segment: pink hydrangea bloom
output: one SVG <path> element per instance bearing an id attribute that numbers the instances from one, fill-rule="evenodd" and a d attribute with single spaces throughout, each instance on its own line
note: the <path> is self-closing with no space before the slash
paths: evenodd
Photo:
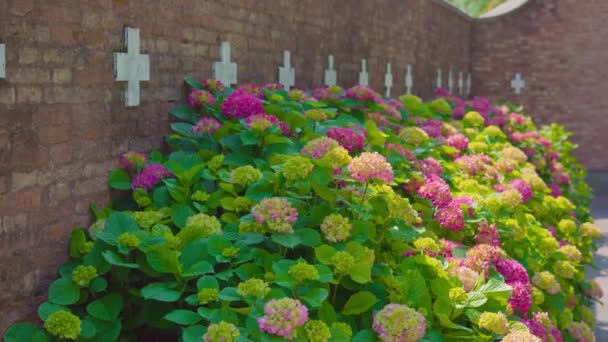
<path id="1" fill-rule="evenodd" d="M 164 178 L 168 177 L 172 177 L 172 173 L 162 165 L 158 164 L 149 164 L 137 174 L 134 177 L 132 181 L 132 189 L 134 190 L 140 188 L 149 191 Z"/>
<path id="2" fill-rule="evenodd" d="M 245 122 L 248 128 L 255 130 L 263 131 L 275 125 L 279 127 L 284 135 L 289 135 L 290 131 L 289 126 L 285 123 L 279 120 L 274 116 L 263 113 L 259 113 L 246 117 Z"/>
<path id="3" fill-rule="evenodd" d="M 453 248 L 464 245 L 460 242 L 445 239 L 441 238 L 440 241 L 442 245 L 442 249 L 440 253 L 440 254 L 446 258 L 454 257 L 453 256 Z"/>
<path id="4" fill-rule="evenodd" d="M 437 207 L 445 207 L 452 201 L 452 197 L 450 189 L 448 185 L 444 180 L 439 177 L 427 177 L 426 181 L 424 185 L 418 189 L 418 194 L 423 197 L 432 201 L 433 205 Z"/>
<path id="5" fill-rule="evenodd" d="M 345 148 L 350 152 L 362 149 L 364 145 L 365 137 L 360 131 L 352 128 L 333 127 L 327 130 L 327 136 L 337 141 Z"/>
<path id="6" fill-rule="evenodd" d="M 270 90 L 283 90 L 284 88 L 284 86 L 282 84 L 278 83 L 267 83 L 263 85 L 263 88 Z"/>
<path id="7" fill-rule="evenodd" d="M 302 153 L 312 158 L 317 159 L 323 158 L 330 150 L 336 147 L 339 147 L 340 145 L 336 140 L 326 137 L 321 137 L 308 141 L 306 144 L 301 150 L 301 154 Z"/>
<path id="8" fill-rule="evenodd" d="M 496 270 L 505 278 L 505 282 L 509 284 L 515 282 L 519 282 L 524 284 L 528 284 L 530 282 L 528 274 L 526 270 L 518 261 L 511 259 L 499 259 L 495 264 Z"/>
<path id="9" fill-rule="evenodd" d="M 256 319 L 260 330 L 266 333 L 291 339 L 293 333 L 296 328 L 305 324 L 308 320 L 308 309 L 299 300 L 290 298 L 284 298 L 280 299 L 273 299 L 264 305 L 264 315 Z"/>
<path id="10" fill-rule="evenodd" d="M 515 113 L 511 113 L 509 116 L 509 121 L 510 121 L 516 124 L 524 124 L 526 120 L 525 117 L 519 114 Z"/>
<path id="11" fill-rule="evenodd" d="M 474 154 L 470 155 L 466 155 L 458 158 L 455 161 L 457 165 L 462 171 L 467 173 L 470 175 L 475 175 L 484 172 L 488 169 L 488 165 L 492 162 L 492 159 L 488 156 L 484 154 Z"/>
<path id="12" fill-rule="evenodd" d="M 471 268 L 464 266 L 456 266 L 458 267 L 448 269 L 451 276 L 458 278 L 463 284 L 463 287 L 466 292 L 473 290 L 479 279 L 479 274 Z"/>
<path id="13" fill-rule="evenodd" d="M 264 108 L 260 99 L 244 90 L 236 90 L 226 98 L 222 104 L 222 112 L 227 118 L 234 119 L 244 118 L 264 112 Z"/>
<path id="14" fill-rule="evenodd" d="M 510 181 L 510 185 L 512 185 L 521 195 L 524 202 L 528 201 L 532 198 L 533 194 L 532 189 L 528 183 L 521 179 L 515 179 Z"/>
<path id="15" fill-rule="evenodd" d="M 561 171 L 563 172 L 555 172 L 551 174 L 551 176 L 553 180 L 556 184 L 562 185 L 566 185 L 570 184 L 570 178 L 568 174 L 568 173 Z"/>
<path id="16" fill-rule="evenodd" d="M 448 88 L 439 87 L 434 90 L 434 96 L 437 97 L 451 97 L 452 95 Z"/>
<path id="17" fill-rule="evenodd" d="M 195 108 L 199 108 L 207 106 L 211 106 L 215 104 L 216 99 L 211 93 L 205 90 L 193 90 L 189 95 L 187 101 L 190 107 Z"/>
<path id="18" fill-rule="evenodd" d="M 430 137 L 435 138 L 440 138 L 443 136 L 442 131 L 443 122 L 438 120 L 433 119 L 429 119 L 422 123 L 422 124 L 420 128 L 424 130 Z"/>
<path id="19" fill-rule="evenodd" d="M 390 151 L 395 152 L 399 154 L 407 160 L 411 162 L 415 161 L 416 160 L 416 156 L 414 152 L 410 150 L 404 148 L 400 145 L 398 144 L 394 144 L 386 142 L 385 144 L 385 148 L 386 148 Z"/>
<path id="20" fill-rule="evenodd" d="M 366 113 L 366 117 L 367 119 L 372 121 L 378 126 L 388 126 L 392 123 L 391 122 L 386 116 L 381 113 L 377 112 L 369 112 L 371 113 Z"/>
<path id="21" fill-rule="evenodd" d="M 440 208 L 435 214 L 435 219 L 439 222 L 442 227 L 447 228 L 454 231 L 459 231 L 465 228 L 464 214 L 462 207 L 464 205 L 469 206 L 473 204 L 473 200 L 469 198 L 465 197 L 460 197 L 458 198 L 454 198 L 449 204 L 445 206 Z M 470 207 L 469 209 L 469 213 L 472 214 Z"/>
<path id="22" fill-rule="evenodd" d="M 518 311 L 525 315 L 527 314 L 531 305 L 531 300 L 532 294 L 531 287 L 529 283 L 513 282 L 509 284 L 513 288 L 511 295 L 509 299 L 509 304 L 514 311 Z"/>
<path id="23" fill-rule="evenodd" d="M 497 262 L 501 255 L 501 250 L 497 247 L 485 244 L 479 244 L 474 246 L 466 252 L 466 257 L 461 261 L 461 265 L 466 266 L 472 269 L 481 274 L 487 274 L 489 265 Z"/>
<path id="24" fill-rule="evenodd" d="M 212 135 L 215 131 L 221 127 L 221 123 L 217 119 L 210 117 L 203 117 L 192 127 L 191 132 L 198 134 L 203 134 Z"/>
<path id="25" fill-rule="evenodd" d="M 335 86 L 331 87 L 330 87 L 325 86 L 314 89 L 312 92 L 312 96 L 316 99 L 323 101 L 327 101 L 329 102 L 338 100 L 342 90 L 340 87 Z"/>
<path id="26" fill-rule="evenodd" d="M 389 164 L 384 156 L 376 152 L 364 152 L 359 156 L 352 159 L 348 166 L 348 170 L 352 177 L 359 182 L 363 183 L 375 179 L 383 181 L 388 183 L 393 181 L 394 177 L 392 166 Z"/>
<path id="27" fill-rule="evenodd" d="M 258 204 L 252 208 L 252 214 L 256 220 L 257 223 L 262 224 L 266 224 L 271 231 L 281 233 L 289 233 L 293 232 L 293 228 L 290 224 L 297 221 L 298 214 L 297 209 L 292 208 L 288 200 L 284 198 L 274 197 L 272 198 L 265 198 Z"/>
<path id="28" fill-rule="evenodd" d="M 255 96 L 260 99 L 264 98 L 264 93 L 262 89 L 262 88 L 257 85 L 250 83 L 245 83 L 238 85 L 237 90 L 239 90 L 247 92 L 250 94 Z"/>
<path id="29" fill-rule="evenodd" d="M 210 91 L 215 92 L 223 92 L 224 90 L 224 85 L 220 80 L 212 79 L 206 79 L 202 81 L 202 83 L 203 87 Z"/>
<path id="30" fill-rule="evenodd" d="M 381 97 L 375 91 L 368 87 L 360 85 L 357 85 L 350 88 L 346 91 L 345 97 L 350 98 L 356 99 L 358 101 L 367 101 L 369 100 L 374 101 Z"/>
<path id="31" fill-rule="evenodd" d="M 492 224 L 491 226 L 487 221 L 483 221 L 478 225 L 477 230 L 478 231 L 475 237 L 475 242 L 479 244 L 485 243 L 490 245 L 500 247 L 500 240 L 496 225 Z"/>
<path id="32" fill-rule="evenodd" d="M 449 136 L 447 140 L 448 145 L 458 149 L 461 151 L 463 151 L 467 149 L 469 142 L 468 138 L 465 136 L 461 134 L 454 134 L 450 136 Z"/>
<path id="33" fill-rule="evenodd" d="M 395 341 L 410 342 L 414 342 L 419 340 L 425 335 L 426 329 L 426 321 L 424 315 L 405 305 L 397 304 L 388 304 L 381 310 L 374 315 L 372 327 L 377 333 L 383 342 L 391 342 Z"/>
<path id="34" fill-rule="evenodd" d="M 127 170 L 135 169 L 139 165 L 145 164 L 147 160 L 146 155 L 142 153 L 130 151 L 124 153 L 120 155 L 119 163 L 120 167 Z"/>
<path id="35" fill-rule="evenodd" d="M 440 176 L 443 172 L 443 168 L 440 162 L 434 158 L 432 157 L 428 157 L 423 159 L 418 162 L 418 167 L 419 169 L 425 176 L 432 175 Z"/>

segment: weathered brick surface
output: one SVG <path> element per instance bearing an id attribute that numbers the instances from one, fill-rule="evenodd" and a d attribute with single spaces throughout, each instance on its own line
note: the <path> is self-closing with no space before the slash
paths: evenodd
<path id="1" fill-rule="evenodd" d="M 507 99 L 525 106 L 526 111 L 542 123 L 559 122 L 575 133 L 572 138 L 580 147 L 575 153 L 589 169 L 608 170 L 608 95 L 607 71 L 608 49 L 605 44 L 608 31 L 605 20 L 608 16 L 608 1 L 586 1 L 564 0 L 553 1 L 531 0 L 528 4 L 513 13 L 493 19 L 475 23 L 473 33 L 474 94 L 488 96 L 496 100 Z M 526 87 L 521 95 L 515 95 L 509 85 L 516 72 L 521 72 L 526 80 Z"/>
<path id="2" fill-rule="evenodd" d="M 55 277 L 58 265 L 67 258 L 68 235 L 73 227 L 90 223 L 88 204 L 93 200 L 105 206 L 110 198 L 104 179 L 121 153 L 128 150 L 145 150 L 161 147 L 163 134 L 168 132 L 167 111 L 184 97 L 182 78 L 187 75 L 204 78 L 211 76 L 212 62 L 218 59 L 219 41 L 228 40 L 233 44 L 233 57 L 239 64 L 239 82 L 275 82 L 284 49 L 290 49 L 296 69 L 296 86 L 303 88 L 321 85 L 328 54 L 334 54 L 340 84 L 350 86 L 356 83 L 361 59 L 368 58 L 371 86 L 382 90 L 386 63 L 392 62 L 395 94 L 403 92 L 405 64 L 413 64 L 415 92 L 425 97 L 431 94 L 436 67 L 467 72 L 470 65 L 471 21 L 438 0 L 374 0 L 353 2 L 334 0 L 0 0 L 0 40 L 7 45 L 7 80 L 0 80 L 0 256 L 0 331 L 16 320 L 35 317 L 36 305 L 44 299 L 50 280 Z M 142 84 L 142 106 L 135 108 L 124 108 L 124 85 L 112 81 L 112 52 L 124 51 L 123 28 L 128 25 L 141 28 L 143 50 L 151 56 L 151 81 Z"/>

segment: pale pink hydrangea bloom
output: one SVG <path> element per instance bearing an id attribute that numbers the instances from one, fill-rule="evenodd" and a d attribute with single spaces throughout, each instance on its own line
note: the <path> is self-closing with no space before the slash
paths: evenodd
<path id="1" fill-rule="evenodd" d="M 387 161 L 385 157 L 376 152 L 364 152 L 359 156 L 352 159 L 348 166 L 348 170 L 352 177 L 359 182 L 364 183 L 374 179 L 380 180 L 389 183 L 393 181 L 394 177 L 392 166 Z"/>
<path id="2" fill-rule="evenodd" d="M 264 305 L 264 315 L 256 319 L 260 330 L 266 333 L 291 339 L 293 333 L 295 329 L 305 324 L 308 320 L 308 309 L 299 300 L 290 298 L 284 298 L 280 299 L 273 299 Z"/>

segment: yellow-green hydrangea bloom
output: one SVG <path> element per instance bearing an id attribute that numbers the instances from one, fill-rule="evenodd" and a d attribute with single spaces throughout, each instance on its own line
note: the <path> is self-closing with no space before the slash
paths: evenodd
<path id="1" fill-rule="evenodd" d="M 502 313 L 483 312 L 480 317 L 478 325 L 482 328 L 497 334 L 502 335 L 506 335 L 509 331 L 509 327 L 507 317 Z"/>
<path id="2" fill-rule="evenodd" d="M 259 170 L 252 166 L 248 165 L 242 166 L 237 168 L 232 171 L 231 176 L 231 182 L 242 186 L 247 187 L 261 179 L 263 175 Z"/>
<path id="3" fill-rule="evenodd" d="M 312 265 L 308 264 L 306 261 L 300 260 L 295 264 L 290 267 L 287 273 L 300 283 L 301 283 L 307 280 L 315 280 L 319 278 L 319 273 L 317 269 Z"/>
<path id="4" fill-rule="evenodd" d="M 63 311 L 58 311 L 50 315 L 44 323 L 44 327 L 48 333 L 59 338 L 63 339 L 72 340 L 76 340 L 79 336 L 81 332 L 81 322 L 80 318 L 70 312 L 61 310 Z"/>
<path id="5" fill-rule="evenodd" d="M 256 278 L 251 278 L 247 280 L 238 284 L 237 289 L 237 293 L 244 297 L 250 296 L 257 297 L 262 299 L 266 297 L 271 290 L 267 282 L 263 280 Z"/>
<path id="6" fill-rule="evenodd" d="M 93 279 L 97 278 L 97 271 L 95 267 L 91 266 L 79 265 L 73 270 L 72 275 L 72 279 L 74 283 L 81 287 L 87 287 Z"/>
<path id="7" fill-rule="evenodd" d="M 292 156 L 285 161 L 283 165 L 283 175 L 289 180 L 301 180 L 307 178 L 314 168 L 314 164 L 308 158 L 301 156 Z"/>

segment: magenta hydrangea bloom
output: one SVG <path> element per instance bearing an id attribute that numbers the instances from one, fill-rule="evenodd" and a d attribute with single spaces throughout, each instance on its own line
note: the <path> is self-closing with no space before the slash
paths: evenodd
<path id="1" fill-rule="evenodd" d="M 288 125 L 280 120 L 274 116 L 263 113 L 259 113 L 247 117 L 245 120 L 245 124 L 246 124 L 248 128 L 262 131 L 276 125 L 280 128 L 283 135 L 289 135 L 290 129 Z"/>
<path id="2" fill-rule="evenodd" d="M 523 284 L 527 284 L 530 282 L 528 274 L 526 270 L 518 261 L 511 259 L 499 259 L 495 264 L 496 270 L 505 278 L 505 282 L 509 284 L 515 282 L 519 282 Z"/>
<path id="3" fill-rule="evenodd" d="M 359 156 L 352 159 L 348 166 L 348 170 L 352 177 L 359 182 L 363 183 L 375 179 L 389 183 L 393 181 L 394 177 L 392 166 L 389 164 L 384 156 L 376 152 L 364 152 Z"/>
<path id="4" fill-rule="evenodd" d="M 444 180 L 439 177 L 435 176 L 436 177 L 427 177 L 424 185 L 418 189 L 418 194 L 423 197 L 432 201 L 433 205 L 437 207 L 445 207 L 452 201 L 452 197 L 450 189 L 448 185 Z"/>
<path id="5" fill-rule="evenodd" d="M 365 114 L 366 118 L 367 119 L 372 121 L 378 126 L 387 126 L 391 125 L 391 121 L 383 114 L 379 112 L 370 112 Z"/>
<path id="6" fill-rule="evenodd" d="M 247 92 L 250 94 L 255 96 L 260 99 L 264 98 L 264 93 L 262 89 L 262 88 L 255 84 L 251 83 L 244 83 L 237 86 L 237 90 L 239 90 Z"/>
<path id="7" fill-rule="evenodd" d="M 487 221 L 483 221 L 478 225 L 477 229 L 477 233 L 475 236 L 475 242 L 479 244 L 483 243 L 488 244 L 494 246 L 500 246 L 500 241 L 499 234 L 497 228 L 494 224 L 490 225 Z"/>
<path id="8" fill-rule="evenodd" d="M 441 121 L 432 119 L 428 119 L 421 125 L 421 129 L 423 129 L 430 137 L 435 138 L 441 138 L 443 135 L 442 130 L 443 122 Z"/>
<path id="9" fill-rule="evenodd" d="M 421 172 L 426 176 L 433 175 L 440 176 L 443 172 L 443 168 L 440 162 L 434 158 L 432 157 L 428 157 L 423 159 L 418 162 L 418 167 Z"/>
<path id="10" fill-rule="evenodd" d="M 346 91 L 345 97 L 355 99 L 358 101 L 374 101 L 380 97 L 380 95 L 370 88 L 366 86 L 360 85 L 355 85 Z"/>
<path id="11" fill-rule="evenodd" d="M 441 238 L 440 241 L 442 245 L 442 249 L 440 253 L 440 254 L 446 258 L 450 258 L 453 257 L 453 248 L 464 245 L 460 242 L 454 241 Z"/>
<path id="12" fill-rule="evenodd" d="M 158 164 L 149 164 L 137 174 L 134 177 L 132 181 L 132 189 L 134 190 L 140 188 L 149 191 L 164 178 L 173 176 L 169 170 L 162 165 Z"/>
<path id="13" fill-rule="evenodd" d="M 196 134 L 204 134 L 211 135 L 221 127 L 221 123 L 217 119 L 210 117 L 203 117 L 192 127 L 191 131 Z"/>
<path id="14" fill-rule="evenodd" d="M 513 311 L 518 311 L 525 315 L 527 314 L 531 305 L 531 300 L 532 294 L 531 287 L 529 283 L 513 282 L 508 284 L 513 289 L 509 299 L 509 303 Z"/>
<path id="15" fill-rule="evenodd" d="M 263 113 L 264 109 L 262 103 L 259 98 L 244 90 L 236 90 L 226 98 L 222 104 L 222 112 L 227 118 L 234 119 L 245 118 L 256 114 Z"/>
<path id="16" fill-rule="evenodd" d="M 524 202 L 528 201 L 532 198 L 533 194 L 532 189 L 528 183 L 521 179 L 515 179 L 510 181 L 510 183 L 521 195 Z"/>
<path id="17" fill-rule="evenodd" d="M 305 324 L 308 320 L 308 309 L 299 300 L 290 298 L 284 298 L 280 299 L 273 299 L 264 305 L 264 316 L 258 317 L 257 322 L 260 330 L 266 333 L 291 339 L 293 333 L 296 328 Z"/>
<path id="18" fill-rule="evenodd" d="M 434 96 L 437 97 L 451 97 L 452 95 L 448 88 L 440 87 L 434 90 Z"/>
<path id="19" fill-rule="evenodd" d="M 322 86 L 324 87 L 320 87 L 313 90 L 312 93 L 313 98 L 323 101 L 327 101 L 329 102 L 338 100 L 343 89 L 337 86 L 328 87 L 326 86 Z"/>
<path id="20" fill-rule="evenodd" d="M 189 95 L 187 99 L 189 106 L 196 109 L 197 108 L 214 105 L 216 100 L 214 96 L 209 92 L 205 90 L 193 90 Z"/>
<path id="21" fill-rule="evenodd" d="M 365 139 L 365 135 L 361 131 L 351 128 L 334 127 L 327 130 L 327 137 L 331 138 L 337 141 L 345 148 L 350 152 L 355 150 L 359 150 L 363 148 Z"/>
<path id="22" fill-rule="evenodd" d="M 467 137 L 461 134 L 454 134 L 450 136 L 449 136 L 447 140 L 448 145 L 458 149 L 458 150 L 463 151 L 467 149 L 468 147 L 469 141 Z"/>
<path id="23" fill-rule="evenodd" d="M 142 153 L 131 151 L 123 153 L 120 157 L 119 162 L 120 167 L 126 170 L 130 170 L 135 169 L 139 165 L 145 164 L 147 160 L 146 155 Z"/>
<path id="24" fill-rule="evenodd" d="M 225 91 L 224 90 L 224 85 L 220 80 L 214 79 L 206 79 L 202 81 L 202 83 L 203 87 L 212 92 L 216 92 L 216 93 Z"/>
<path id="25" fill-rule="evenodd" d="M 435 219 L 439 222 L 442 227 L 447 228 L 454 231 L 459 231 L 465 228 L 464 214 L 462 209 L 463 205 L 469 206 L 473 204 L 473 200 L 469 198 L 465 197 L 460 197 L 452 200 L 449 204 L 445 206 L 440 208 L 435 214 Z M 469 207 L 469 213 L 471 213 L 471 209 Z"/>

